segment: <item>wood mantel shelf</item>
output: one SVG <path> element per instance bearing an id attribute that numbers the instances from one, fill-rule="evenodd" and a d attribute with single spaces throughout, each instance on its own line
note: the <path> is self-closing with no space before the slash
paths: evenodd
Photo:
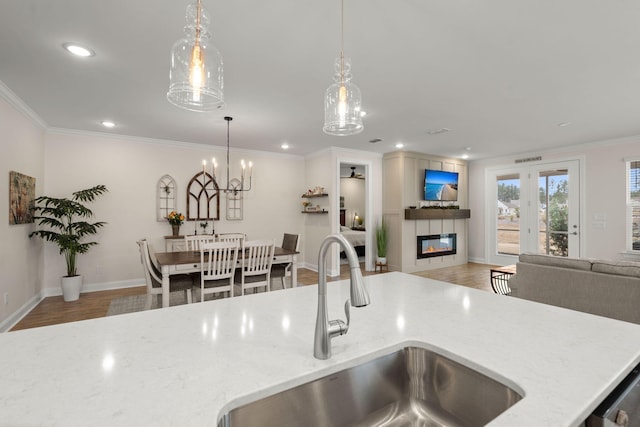
<path id="1" fill-rule="evenodd" d="M 423 209 L 417 208 L 415 209 L 405 209 L 405 220 L 423 220 L 446 219 L 465 219 L 470 218 L 470 209 Z"/>

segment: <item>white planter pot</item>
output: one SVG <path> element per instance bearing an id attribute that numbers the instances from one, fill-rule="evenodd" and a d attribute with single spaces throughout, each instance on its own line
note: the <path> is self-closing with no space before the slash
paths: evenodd
<path id="1" fill-rule="evenodd" d="M 65 277 L 61 277 L 61 285 L 63 294 L 63 298 L 65 302 L 74 301 L 79 299 L 81 289 L 83 284 L 83 280 L 82 276 L 78 275 L 77 276 Z"/>
<path id="2" fill-rule="evenodd" d="M 386 265 L 387 263 L 387 258 L 385 257 L 377 257 L 376 263 L 377 262 L 379 264 Z"/>

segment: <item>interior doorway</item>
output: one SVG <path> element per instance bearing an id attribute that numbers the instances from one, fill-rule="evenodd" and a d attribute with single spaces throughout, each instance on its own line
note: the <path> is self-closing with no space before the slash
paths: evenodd
<path id="1" fill-rule="evenodd" d="M 367 258 L 367 253 L 371 252 L 368 247 L 370 239 L 367 239 L 371 222 L 369 217 L 368 200 L 367 165 L 348 162 L 340 162 L 339 173 L 339 218 L 340 232 L 351 244 L 354 248 L 361 262 L 365 262 Z M 343 253 L 341 255 L 341 263 L 345 262 Z"/>

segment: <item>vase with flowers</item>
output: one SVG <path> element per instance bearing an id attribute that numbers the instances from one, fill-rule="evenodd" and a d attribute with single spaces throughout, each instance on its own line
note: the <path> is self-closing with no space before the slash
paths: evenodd
<path id="1" fill-rule="evenodd" d="M 183 214 L 175 211 L 171 211 L 167 217 L 167 218 L 172 227 L 172 235 L 175 237 L 179 236 L 180 227 L 182 224 L 185 218 Z"/>

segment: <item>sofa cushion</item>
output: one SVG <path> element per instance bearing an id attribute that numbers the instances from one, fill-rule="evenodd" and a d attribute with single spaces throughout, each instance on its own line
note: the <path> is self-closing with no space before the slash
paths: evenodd
<path id="1" fill-rule="evenodd" d="M 519 261 L 521 262 L 546 266 L 550 266 L 564 268 L 587 271 L 592 271 L 592 264 L 590 260 L 584 259 L 571 258 L 537 254 L 525 254 L 527 253 L 519 255 Z"/>
<path id="2" fill-rule="evenodd" d="M 602 273 L 615 275 L 635 277 L 640 278 L 640 262 L 624 261 L 620 261 L 594 260 L 592 263 L 592 271 Z"/>

